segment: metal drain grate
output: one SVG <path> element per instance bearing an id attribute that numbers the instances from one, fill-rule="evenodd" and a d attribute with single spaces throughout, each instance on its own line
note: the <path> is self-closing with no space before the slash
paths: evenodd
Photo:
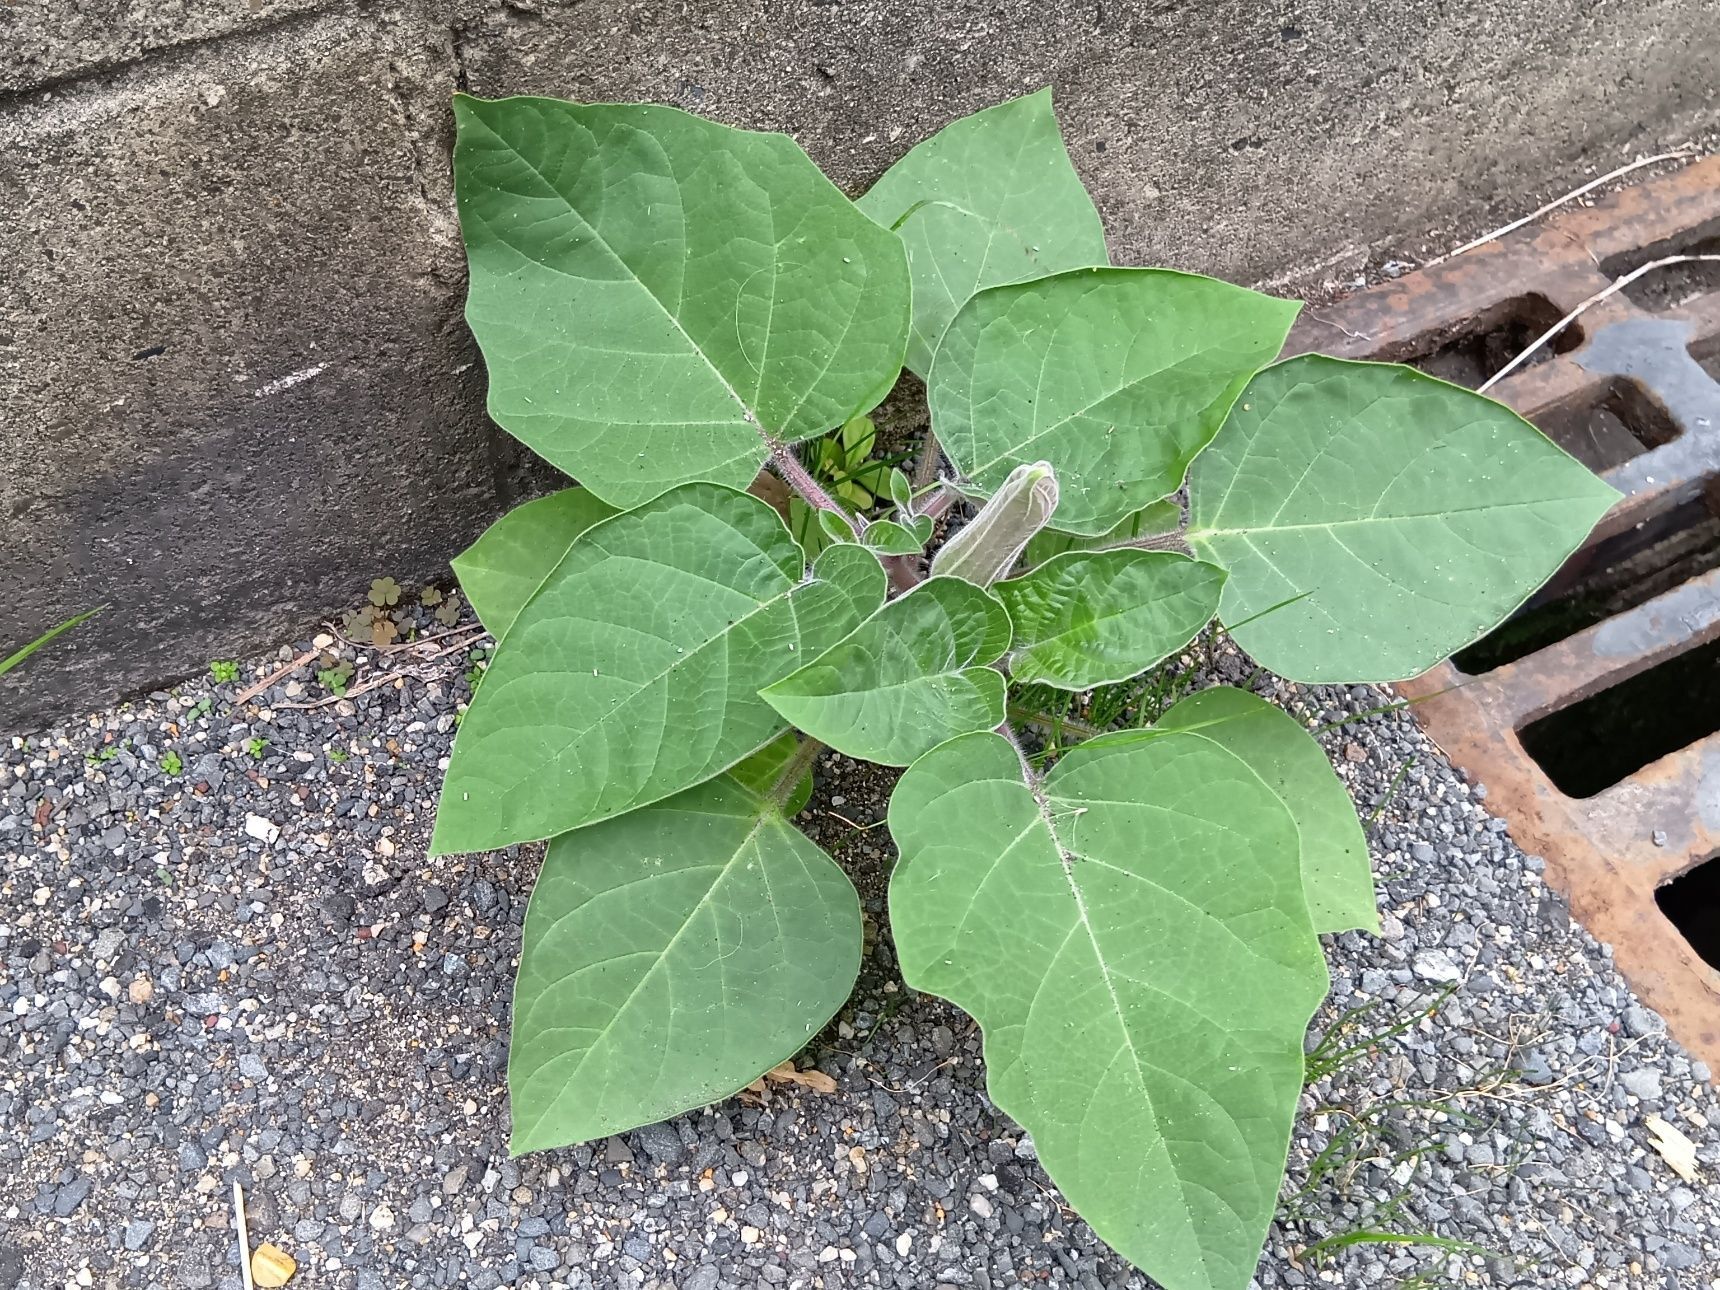
<path id="1" fill-rule="evenodd" d="M 1581 552 L 1508 624 L 1454 660 L 1400 687 L 1430 735 L 1454 762 L 1482 782 L 1519 844 L 1546 857 L 1549 879 L 1568 897 L 1574 918 L 1613 948 L 1620 968 L 1686 1047 L 1720 1070 L 1720 960 L 1720 899 L 1720 594 L 1720 273 L 1718 264 L 1661 269 L 1584 313 L 1556 343 L 1491 389 L 1626 494 Z M 1720 250 L 1720 158 L 1710 158 L 1440 264 L 1304 314 L 1290 348 L 1411 363 L 1459 384 L 1480 385 L 1551 324 L 1633 268 L 1668 255 Z"/>

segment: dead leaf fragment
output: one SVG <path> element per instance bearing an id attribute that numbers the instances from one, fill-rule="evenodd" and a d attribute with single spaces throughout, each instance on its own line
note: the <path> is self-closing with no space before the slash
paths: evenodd
<path id="1" fill-rule="evenodd" d="M 274 1245 L 265 1243 L 257 1247 L 253 1254 L 251 1268 L 255 1286 L 271 1288 L 285 1286 L 296 1271 L 296 1262 L 289 1254 Z"/>
<path id="2" fill-rule="evenodd" d="M 764 1080 L 782 1083 L 794 1084 L 818 1093 L 833 1094 L 837 1089 L 836 1080 L 823 1072 L 815 1069 L 797 1070 L 791 1061 L 786 1061 L 766 1073 Z"/>
<path id="3" fill-rule="evenodd" d="M 1644 1122 L 1650 1133 L 1650 1144 L 1680 1178 L 1687 1182 L 1698 1182 L 1699 1176 L 1696 1166 L 1696 1149 L 1693 1143 L 1678 1129 L 1657 1115 L 1648 1115 Z"/>

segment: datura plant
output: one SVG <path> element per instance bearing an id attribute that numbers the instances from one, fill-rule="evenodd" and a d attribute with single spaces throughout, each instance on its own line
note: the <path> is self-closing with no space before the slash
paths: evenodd
<path id="1" fill-rule="evenodd" d="M 500 644 L 452 749 L 433 839 L 438 854 L 549 840 L 524 927 L 509 1067 L 515 1152 L 590 1141 L 729 1096 L 804 1046 L 849 997 L 862 956 L 860 903 L 841 867 L 794 825 L 822 749 L 904 770 L 890 804 L 890 925 L 906 984 L 964 1007 L 981 1025 L 991 1099 L 1032 1134 L 1044 1168 L 1097 1233 L 1169 1290 L 1239 1290 L 1250 1282 L 1276 1202 L 1304 1071 L 1304 1032 L 1329 986 L 1319 935 L 1377 925 L 1366 846 L 1352 805 L 1321 749 L 1299 723 L 1246 691 L 1215 686 L 1178 703 L 1150 728 L 1098 734 L 1040 771 L 1008 719 L 1012 686 L 1082 691 L 1135 677 L 1181 649 L 1215 618 L 1262 667 L 1300 682 L 1381 682 L 1414 676 L 1497 624 L 1557 569 L 1616 498 L 1612 490 L 1505 406 L 1405 367 L 1280 354 L 1298 305 L 1190 273 L 1115 266 L 1043 91 L 948 124 L 852 202 L 785 136 L 728 128 L 667 107 L 457 98 L 456 197 L 471 269 L 467 317 L 487 362 L 491 417 L 579 484 L 507 514 L 454 563 L 473 606 Z M 894 388 L 904 367 L 923 378 L 930 425 L 917 489 L 896 473 L 880 505 L 856 514 L 817 482 L 795 447 L 867 413 Z M 821 547 L 811 561 L 760 485 L 762 469 L 818 513 Z"/>

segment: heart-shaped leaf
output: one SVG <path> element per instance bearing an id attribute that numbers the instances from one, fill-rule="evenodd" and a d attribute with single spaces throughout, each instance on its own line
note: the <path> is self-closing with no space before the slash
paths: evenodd
<path id="1" fill-rule="evenodd" d="M 516 618 L 462 723 L 451 758 L 431 845 L 436 854 L 481 850 L 555 835 L 668 796 L 723 771 L 779 734 L 783 723 L 756 692 L 840 640 L 882 602 L 886 579 L 876 557 L 857 545 L 832 546 L 809 577 L 802 577 L 802 555 L 774 509 L 757 498 L 715 485 L 687 485 L 585 531 Z"/>
<path id="2" fill-rule="evenodd" d="M 911 309 L 907 262 L 900 240 L 858 212 L 787 136 L 736 130 L 662 106 L 582 105 L 531 97 L 488 101 L 456 95 L 455 187 L 472 279 L 466 315 L 489 367 L 489 414 L 533 449 L 615 506 L 633 506 L 681 482 L 703 479 L 744 488 L 772 448 L 816 435 L 875 405 L 898 378 Z"/>
<path id="3" fill-rule="evenodd" d="M 788 722 L 850 757 L 901 767 L 952 735 L 995 727 L 1005 718 L 1005 684 L 1002 674 L 988 667 L 1010 646 L 1010 623 L 1003 607 L 991 594 L 961 579 L 933 578 L 886 605 L 821 657 L 763 691 L 763 696 Z"/>
<path id="4" fill-rule="evenodd" d="M 1045 459 L 1054 467 L 1062 491 L 1056 526 L 1070 532 L 1095 536 L 1180 486 L 1190 461 L 1213 438 L 1247 379 L 1279 351 L 1299 306 L 1204 277 L 1157 269 L 1078 270 L 981 292 L 962 309 L 943 337 L 928 383 L 933 432 L 951 458 L 980 490 L 994 491 L 1017 465 Z"/>
<path id="5" fill-rule="evenodd" d="M 994 1103 L 1032 1132 L 1039 1158 L 1070 1202 L 1102 1238 L 1168 1290 L 1244 1290 L 1274 1210 L 1302 1081 L 1304 1031 L 1328 984 L 1304 902 L 1295 823 L 1273 792 L 1243 762 L 1208 739 L 1149 732 L 1095 739 L 1062 758 L 1035 794 L 1008 742 L 989 732 L 951 740 L 914 764 L 895 788 L 888 819 L 901 856 L 890 883 L 889 908 L 901 969 L 910 986 L 946 997 L 973 1014 L 983 1028 L 988 1090 Z"/>
<path id="6" fill-rule="evenodd" d="M 618 512 L 584 488 L 570 487 L 519 506 L 491 525 L 474 543 L 450 562 L 480 621 L 496 640 L 501 640 L 525 603 L 581 533 Z"/>
<path id="7" fill-rule="evenodd" d="M 1557 570 L 1619 495 L 1513 411 L 1489 399 L 1402 366 L 1348 362 L 1310 354 L 1269 368 L 1254 379 L 1191 475 L 1189 541 L 1200 554 L 1230 570 L 1220 613 L 1239 645 L 1274 673 L 1303 682 L 1391 681 L 1417 675 L 1498 624 Z"/>
<path id="8" fill-rule="evenodd" d="M 510 1146 L 515 1153 L 594 1139 L 661 1120 L 732 1094 L 803 1047 L 846 1000 L 858 973 L 863 928 L 856 893 L 838 866 L 769 804 L 725 775 L 657 804 L 552 840 L 528 907 L 515 998 L 508 1078 L 514 1125 Z"/>
<path id="9" fill-rule="evenodd" d="M 959 119 L 916 146 L 886 172 L 857 205 L 884 226 L 896 228 L 907 248 L 913 283 L 913 321 L 906 364 L 923 378 L 942 335 L 961 307 L 980 289 L 1109 262 L 1101 220 L 1068 157 L 1053 111 L 1049 88 Z"/>
<path id="10" fill-rule="evenodd" d="M 1177 703 L 1155 723 L 1160 730 L 1179 730 L 1211 739 L 1245 761 L 1277 795 L 1296 822 L 1300 837 L 1304 890 L 1314 931 L 1324 933 L 1360 928 L 1377 932 L 1380 924 L 1368 849 L 1352 800 L 1320 746 L 1294 718 L 1262 698 L 1231 687 L 1215 686 L 1201 691 Z"/>
<path id="11" fill-rule="evenodd" d="M 1221 568 L 1171 553 L 1123 549 L 1066 553 L 1016 579 L 1000 583 L 993 589 L 1008 611 L 1015 633 L 1008 667 L 1013 680 L 1077 691 L 1130 679 L 1188 643 L 1215 615 L 1225 575 Z"/>

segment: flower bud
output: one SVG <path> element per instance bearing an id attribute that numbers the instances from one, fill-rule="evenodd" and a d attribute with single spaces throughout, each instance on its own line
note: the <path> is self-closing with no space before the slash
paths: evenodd
<path id="1" fill-rule="evenodd" d="M 1048 525 L 1058 503 L 1058 485 L 1050 463 L 1042 461 L 1016 467 L 978 514 L 937 552 L 931 564 L 931 576 L 954 576 L 985 587 L 1008 573 L 1031 538 Z"/>

